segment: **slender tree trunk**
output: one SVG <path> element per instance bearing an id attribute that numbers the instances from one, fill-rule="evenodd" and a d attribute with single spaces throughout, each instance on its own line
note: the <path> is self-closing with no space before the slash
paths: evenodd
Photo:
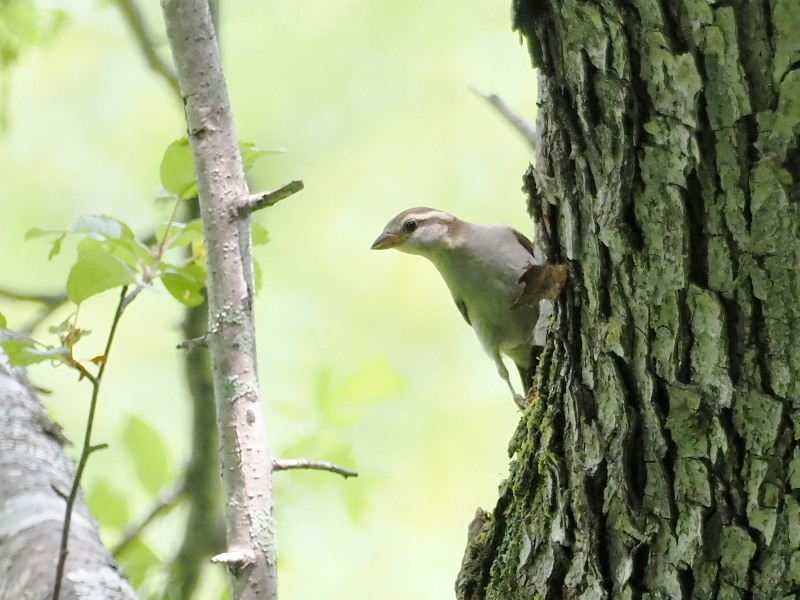
<path id="1" fill-rule="evenodd" d="M 277 558 L 272 491 L 272 460 L 268 450 L 257 370 L 253 310 L 253 279 L 250 249 L 249 192 L 245 178 L 208 0 L 161 0 L 164 18 L 185 108 L 189 140 L 196 174 L 208 265 L 208 337 L 212 365 L 220 445 L 220 461 L 226 500 L 227 550 L 213 558 L 228 568 L 232 585 L 232 597 L 237 600 L 277 598 Z"/>
<path id="2" fill-rule="evenodd" d="M 476 517 L 457 588 L 459 598 L 645 598 L 649 599 L 796 598 L 800 592 L 800 248 L 800 4 L 795 0 L 709 2 L 702 0 L 516 0 L 513 18 L 540 73 L 540 160 L 524 179 L 540 241 L 552 257 L 570 265 L 571 279 L 556 308 L 552 334 L 541 363 L 538 399 L 525 413 L 511 445 L 512 469 L 493 514 Z"/>

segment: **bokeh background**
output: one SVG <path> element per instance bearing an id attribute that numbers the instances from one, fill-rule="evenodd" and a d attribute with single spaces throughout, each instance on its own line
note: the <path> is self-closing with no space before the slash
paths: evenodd
<path id="1" fill-rule="evenodd" d="M 281 593 L 283 598 L 362 598 L 435 600 L 451 597 L 466 540 L 466 528 L 478 506 L 492 509 L 509 461 L 505 450 L 519 416 L 507 390 L 456 309 L 433 267 L 417 256 L 367 250 L 390 216 L 413 205 L 434 206 L 478 222 L 504 221 L 531 235 L 520 186 L 531 152 L 522 139 L 469 88 L 474 85 L 497 93 L 532 122 L 536 89 L 526 53 L 510 26 L 508 1 L 349 0 L 238 0 L 223 3 L 221 32 L 226 73 L 240 139 L 265 147 L 285 147 L 288 152 L 261 161 L 251 174 L 252 190 L 272 189 L 294 178 L 304 179 L 306 190 L 256 217 L 270 231 L 271 243 L 256 250 L 265 281 L 256 302 L 261 376 L 272 448 L 280 456 L 335 460 L 361 472 L 355 481 L 315 472 L 276 474 Z M 30 227 L 64 228 L 82 214 L 113 214 L 144 236 L 168 217 L 170 208 L 155 202 L 160 158 L 167 143 L 183 135 L 182 111 L 168 87 L 147 67 L 114 2 L 44 2 L 41 6 L 65 11 L 69 21 L 48 43 L 27 52 L 12 73 L 7 130 L 0 137 L 3 218 L 0 224 L 1 288 L 47 294 L 61 290 L 74 254 L 70 247 L 50 262 L 44 241 L 23 241 Z M 126 434 L 135 419 L 158 432 L 169 460 L 164 478 L 177 474 L 188 453 L 189 411 L 177 342 L 182 308 L 160 287 L 138 298 L 124 317 L 108 369 L 94 441 L 111 445 L 91 458 L 85 482 L 95 501 L 115 506 L 102 533 L 110 544 L 119 537 L 119 524 L 146 512 L 151 498 L 131 457 L 137 442 Z M 44 401 L 72 440 L 80 439 L 90 389 L 70 372 L 39 365 L 31 371 L 36 384 L 53 391 Z M 111 291 L 81 307 L 80 325 L 94 331 L 83 351 L 86 358 L 99 353 L 116 299 Z M 146 531 L 145 540 L 158 556 L 168 561 L 179 542 L 183 516 L 178 509 Z M 25 303 L 0 301 L 11 326 L 23 326 L 35 311 Z M 163 52 L 166 48 L 158 2 L 141 2 Z M 220 598 L 223 574 L 210 566 L 199 598 Z M 146 596 L 164 581 L 152 572 L 142 586 Z M 49 320 L 55 324 L 71 314 L 66 307 Z M 36 335 L 47 340 L 46 325 Z"/>

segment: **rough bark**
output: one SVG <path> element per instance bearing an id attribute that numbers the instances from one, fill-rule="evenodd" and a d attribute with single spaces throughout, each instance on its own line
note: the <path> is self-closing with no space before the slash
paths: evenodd
<path id="1" fill-rule="evenodd" d="M 58 555 L 64 518 L 65 494 L 69 492 L 74 477 L 75 465 L 63 452 L 63 439 L 58 428 L 50 422 L 21 370 L 11 370 L 4 355 L 0 354 L 0 600 L 43 599 L 52 597 Z M 61 600 L 74 600 L 104 598 L 111 600 L 133 600 L 136 596 L 100 541 L 96 525 L 80 495 L 74 509 L 66 564 L 60 596 Z"/>
<path id="2" fill-rule="evenodd" d="M 800 582 L 800 277 L 798 273 L 800 206 L 800 4 L 794 0 L 708 2 L 704 0 L 516 0 L 513 15 L 540 75 L 540 161 L 525 177 L 531 213 L 549 253 L 569 263 L 572 277 L 556 308 L 553 331 L 538 373 L 539 398 L 524 414 L 510 447 L 512 468 L 493 514 L 477 516 L 457 588 L 459 599 L 586 598 L 774 599 L 799 597 Z"/>
<path id="3" fill-rule="evenodd" d="M 209 338 L 221 450 L 220 456 L 227 511 L 227 551 L 215 558 L 228 566 L 233 586 L 233 598 L 277 598 L 277 574 L 271 479 L 272 462 L 268 452 L 257 372 L 252 304 L 252 266 L 250 260 L 249 220 L 241 213 L 249 196 L 242 165 L 216 38 L 207 1 L 203 0 L 162 0 L 166 28 L 185 105 L 189 139 L 195 168 L 206 243 L 208 272 Z"/>

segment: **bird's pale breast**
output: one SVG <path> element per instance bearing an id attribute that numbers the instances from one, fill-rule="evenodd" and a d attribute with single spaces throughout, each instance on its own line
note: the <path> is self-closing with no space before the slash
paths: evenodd
<path id="1" fill-rule="evenodd" d="M 449 256 L 440 258 L 441 263 L 437 265 L 455 300 L 464 303 L 471 324 L 487 353 L 494 355 L 499 352 L 508 355 L 520 366 L 525 366 L 529 363 L 534 329 L 538 315 L 538 307 L 523 307 L 511 309 L 523 289 L 519 280 L 524 271 L 532 263 L 532 258 L 523 246 L 518 244 L 512 230 L 506 226 L 484 225 L 472 235 L 473 244 L 467 249 L 454 248 Z M 496 247 L 500 244 L 513 250 L 504 254 L 496 253 Z"/>

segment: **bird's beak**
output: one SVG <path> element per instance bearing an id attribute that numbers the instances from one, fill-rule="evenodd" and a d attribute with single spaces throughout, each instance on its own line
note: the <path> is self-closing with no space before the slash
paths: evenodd
<path id="1" fill-rule="evenodd" d="M 399 245 L 403 240 L 402 236 L 395 233 L 391 233 L 385 231 L 375 240 L 371 246 L 372 250 L 388 249 Z"/>

